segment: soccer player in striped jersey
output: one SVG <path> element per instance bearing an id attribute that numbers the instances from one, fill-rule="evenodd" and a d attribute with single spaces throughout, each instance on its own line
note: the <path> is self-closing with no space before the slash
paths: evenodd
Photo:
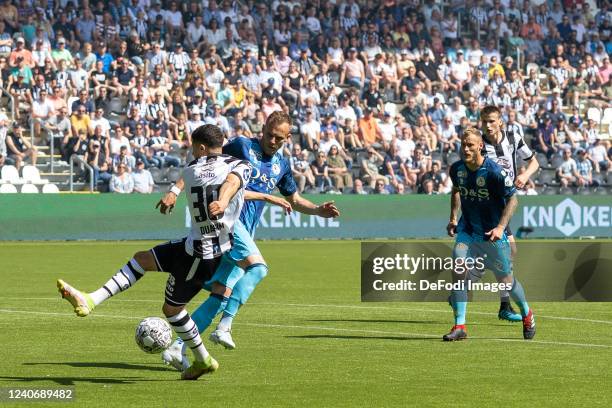
<path id="1" fill-rule="evenodd" d="M 521 127 L 512 119 L 504 130 L 501 110 L 497 106 L 489 105 L 483 108 L 481 112 L 482 131 L 484 135 L 484 155 L 502 167 L 517 188 L 523 188 L 531 176 L 538 170 L 539 166 L 534 154 L 525 142 Z M 503 320 L 514 322 L 521 321 L 522 317 L 514 311 L 510 302 L 510 296 L 508 291 L 500 291 L 500 308 L 497 316 Z M 475 269 L 470 272 L 470 280 L 477 283 L 484 276 L 484 271 Z M 507 226 L 506 231 L 510 244 L 513 257 L 516 252 L 516 243 L 511 230 Z M 526 170 L 523 174 L 517 175 L 517 158 L 527 162 Z M 510 115 L 516 115 L 511 110 Z"/>
<path id="2" fill-rule="evenodd" d="M 239 309 L 248 299 L 259 283 L 267 275 L 268 267 L 253 239 L 264 205 L 259 201 L 249 201 L 244 207 L 235 228 L 234 245 L 230 253 L 225 256 L 222 263 L 214 277 L 207 285 L 214 282 L 220 283 L 228 289 L 226 297 L 219 297 L 213 292 L 205 302 L 193 312 L 194 319 L 201 333 L 209 326 L 217 314 L 224 312 L 216 330 L 211 333 L 210 340 L 231 350 L 236 347 L 231 335 L 231 325 Z M 292 123 L 290 116 L 283 112 L 273 112 L 268 118 L 264 126 L 262 140 L 239 137 L 224 146 L 223 152 L 249 161 L 254 169 L 246 191 L 270 194 L 277 188 L 294 209 L 302 213 L 329 218 L 336 217 L 340 214 L 333 202 L 326 202 L 318 206 L 299 195 L 288 160 L 282 156 L 281 149 L 289 136 Z M 177 341 L 161 355 L 165 362 L 180 370 L 184 366 L 180 341 Z M 163 213 L 175 204 L 176 194 L 168 193 L 162 200 L 164 204 L 161 209 Z M 178 180 L 177 187 L 183 182 Z"/>
<path id="3" fill-rule="evenodd" d="M 510 285 L 510 294 L 520 307 L 523 324 L 523 336 L 527 341 L 535 336 L 535 320 L 532 311 L 527 303 L 522 285 L 513 275 L 510 246 L 505 231 L 507 225 L 518 204 L 515 194 L 516 190 L 512 180 L 501 166 L 482 154 L 484 143 L 481 133 L 475 128 L 466 128 L 461 140 L 461 148 L 463 159 L 454 163 L 449 172 L 453 184 L 450 219 L 446 229 L 450 237 L 457 236 L 452 256 L 455 260 L 464 259 L 463 265 L 467 263 L 466 258 L 471 258 L 473 263 L 482 263 L 485 268 L 492 270 L 498 282 Z M 470 279 L 460 270 L 452 272 L 453 283 L 463 283 L 452 290 L 450 298 L 454 313 L 454 325 L 449 333 L 443 336 L 443 341 L 455 341 L 467 338 L 466 324 L 467 292 Z M 460 208 L 462 217 L 457 221 Z"/>
<path id="4" fill-rule="evenodd" d="M 187 200 L 192 223 L 191 229 L 187 237 L 162 244 L 146 251 L 140 251 L 99 289 L 91 293 L 81 292 L 60 279 L 57 283 L 60 294 L 71 303 L 78 316 L 86 316 L 99 304 L 112 296 L 129 288 L 148 271 L 162 271 L 169 272 L 162 311 L 177 334 L 193 351 L 195 362 L 183 371 L 181 378 L 187 380 L 196 379 L 203 374 L 215 371 L 219 364 L 210 356 L 203 344 L 196 325 L 185 308 L 188 303 L 202 288 L 203 283 L 211 279 L 221 261 L 221 256 L 231 249 L 235 222 L 237 221 L 244 202 L 244 190 L 251 176 L 251 167 L 248 161 L 222 154 L 223 132 L 215 125 L 205 125 L 195 130 L 192 136 L 194 160 L 184 169 L 182 177 L 187 193 Z"/>

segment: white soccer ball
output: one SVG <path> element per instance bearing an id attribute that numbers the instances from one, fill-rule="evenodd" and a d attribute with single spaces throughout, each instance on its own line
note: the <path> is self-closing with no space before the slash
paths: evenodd
<path id="1" fill-rule="evenodd" d="M 166 320 L 158 317 L 148 317 L 141 321 L 136 328 L 135 339 L 137 344 L 144 352 L 153 354 L 155 353 L 159 353 L 168 348 L 172 342 L 172 329 Z"/>

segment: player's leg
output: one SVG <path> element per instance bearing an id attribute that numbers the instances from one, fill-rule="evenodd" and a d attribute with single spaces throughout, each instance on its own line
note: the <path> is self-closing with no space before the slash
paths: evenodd
<path id="1" fill-rule="evenodd" d="M 512 322 L 518 322 L 522 321 L 521 315 L 514 310 L 510 301 L 510 292 L 505 290 L 500 290 L 499 294 L 500 298 L 500 305 L 498 314 L 499 320 L 506 320 Z M 468 273 L 468 280 L 474 283 L 479 282 L 483 277 L 485 273 L 485 269 L 479 269 L 473 268 Z M 514 238 L 509 227 L 507 227 L 506 232 L 510 245 L 512 255 L 512 259 L 516 251 L 516 246 Z M 497 280 L 500 284 L 501 281 Z"/>
<path id="2" fill-rule="evenodd" d="M 191 316 L 201 334 L 208 328 L 215 316 L 222 312 L 225 307 L 232 288 L 237 280 L 242 276 L 243 272 L 228 255 L 223 255 L 219 266 L 210 280 L 204 283 L 203 287 L 211 293 L 209 297 L 197 308 L 192 312 Z M 182 371 L 188 367 L 188 361 L 186 356 L 187 350 L 187 346 L 180 337 L 174 341 L 170 347 L 162 352 L 162 361 L 166 364 L 170 365 L 180 371 Z M 223 340 L 232 346 L 233 342 L 230 335 L 229 340 L 225 339 Z"/>
<path id="3" fill-rule="evenodd" d="M 459 269 L 456 268 L 456 271 L 451 271 L 453 283 L 464 282 L 459 287 L 452 290 L 450 300 L 454 315 L 454 324 L 450 332 L 443 336 L 443 341 L 455 341 L 467 338 L 466 327 L 466 313 L 468 297 L 467 298 L 466 275 L 466 271 L 462 273 L 458 273 Z M 471 237 L 467 234 L 460 232 L 457 236 L 455 245 L 453 249 L 453 258 L 456 265 L 461 265 L 466 258 L 470 255 L 470 247 L 472 243 Z"/>
<path id="4" fill-rule="evenodd" d="M 187 380 L 194 380 L 203 374 L 215 371 L 218 367 L 218 363 L 212 358 L 204 346 L 196 324 L 185 309 L 186 304 L 202 289 L 202 284 L 210 278 L 219 264 L 220 259 L 203 259 L 186 254 L 182 245 L 176 247 L 172 257 L 157 258 L 161 268 L 170 272 L 165 289 L 165 301 L 162 311 L 178 336 L 192 351 L 195 359 L 194 363 L 183 371 L 181 378 Z"/>
<path id="5" fill-rule="evenodd" d="M 230 259 L 235 260 L 233 269 L 229 275 L 231 281 L 225 285 L 232 288 L 232 292 L 223 311 L 223 315 L 215 331 L 211 332 L 210 340 L 229 349 L 235 348 L 235 344 L 231 336 L 232 323 L 240 308 L 248 299 L 259 282 L 264 279 L 267 274 L 268 269 L 264 259 L 250 234 L 241 222 L 237 222 L 234 227 L 234 244 L 229 254 Z M 245 271 L 242 273 L 241 267 Z"/>
<path id="6" fill-rule="evenodd" d="M 513 308 L 510 301 L 510 295 L 509 291 L 503 290 L 499 292 L 500 298 L 500 306 L 498 316 L 500 320 L 506 320 L 512 322 L 518 322 L 522 320 L 521 315 L 517 313 Z M 511 259 L 514 259 L 516 252 L 516 242 L 511 230 L 509 226 L 506 229 L 506 235 L 508 239 L 510 247 Z"/>
<path id="7" fill-rule="evenodd" d="M 493 271 L 498 281 L 511 285 L 509 293 L 512 298 L 518 305 L 521 313 L 523 325 L 523 335 L 525 339 L 532 339 L 535 335 L 536 330 L 535 325 L 535 319 L 533 313 L 528 304 L 522 284 L 515 277 L 512 270 L 511 251 L 509 241 L 505 237 L 500 240 L 490 245 L 485 259 L 485 266 Z"/>
<path id="8" fill-rule="evenodd" d="M 89 315 L 95 307 L 111 297 L 130 288 L 134 284 L 144 275 L 146 271 L 156 271 L 158 270 L 153 253 L 150 251 L 140 251 L 135 254 L 131 260 L 124 265 L 103 285 L 98 289 L 90 293 L 83 292 L 77 289 L 60 279 L 57 280 L 57 286 L 61 296 L 71 303 L 77 316 L 83 317 Z"/>

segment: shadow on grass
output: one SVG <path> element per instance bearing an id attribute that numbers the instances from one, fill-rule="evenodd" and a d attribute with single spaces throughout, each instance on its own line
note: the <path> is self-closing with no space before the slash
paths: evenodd
<path id="1" fill-rule="evenodd" d="M 131 384 L 143 382 L 160 381 L 168 381 L 166 380 L 156 380 L 137 377 L 105 378 L 107 377 L 62 377 L 46 376 L 40 377 L 30 376 L 26 377 L 12 376 L 0 376 L 0 380 L 8 380 L 22 384 L 27 384 L 41 382 L 53 382 L 59 385 L 70 386 L 80 383 L 101 384 Z"/>
<path id="2" fill-rule="evenodd" d="M 349 322 L 372 323 L 394 323 L 417 324 L 444 324 L 448 323 L 447 321 L 417 320 L 378 319 L 312 319 L 306 321 L 313 322 Z"/>
<path id="3" fill-rule="evenodd" d="M 430 336 L 429 337 L 423 336 L 416 337 L 404 336 L 369 336 L 347 335 L 301 335 L 297 336 L 285 336 L 285 338 L 308 339 L 334 339 L 357 340 L 387 340 L 410 341 L 430 341 L 432 340 L 441 341 L 441 336 L 434 337 Z"/>
<path id="4" fill-rule="evenodd" d="M 371 323 L 396 323 L 413 324 L 436 325 L 441 324 L 443 325 L 452 324 L 452 321 L 446 320 L 442 321 L 424 320 L 404 320 L 378 319 L 311 319 L 305 321 L 312 322 L 348 322 Z M 469 326 L 508 326 L 513 324 L 509 322 L 507 323 L 469 323 Z"/>
<path id="5" fill-rule="evenodd" d="M 176 371 L 170 367 L 155 365 L 150 365 L 134 364 L 115 362 L 53 362 L 33 363 L 27 362 L 22 364 L 31 366 L 40 365 L 63 365 L 78 368 L 105 368 L 129 370 L 167 371 Z"/>

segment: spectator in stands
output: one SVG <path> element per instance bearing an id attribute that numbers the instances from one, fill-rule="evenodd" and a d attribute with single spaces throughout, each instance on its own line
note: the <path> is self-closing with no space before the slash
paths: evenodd
<path id="1" fill-rule="evenodd" d="M 368 184 L 373 189 L 377 180 L 383 180 L 383 184 L 388 182 L 386 178 L 379 173 L 379 168 L 384 162 L 384 157 L 379 153 L 378 153 L 374 147 L 367 147 L 367 158 L 362 159 L 361 166 L 361 176 L 362 180 Z"/>
<path id="2" fill-rule="evenodd" d="M 571 156 L 571 150 L 566 148 L 563 152 L 563 162 L 557 167 L 556 172 L 557 179 L 560 183 L 562 188 L 565 187 L 576 184 L 579 178 L 579 176 L 575 160 Z"/>
<path id="3" fill-rule="evenodd" d="M 311 163 L 310 167 L 315 178 L 315 187 L 321 192 L 325 192 L 332 187 L 332 182 L 329 176 L 329 167 L 327 163 L 326 156 L 325 152 L 321 151 L 317 151 L 315 158 Z"/>
<path id="4" fill-rule="evenodd" d="M 344 62 L 340 77 L 340 83 L 350 85 L 361 89 L 364 87 L 366 78 L 365 75 L 365 67 L 362 61 L 357 58 L 357 49 L 353 47 L 348 50 L 348 58 Z"/>
<path id="5" fill-rule="evenodd" d="M 85 161 L 93 168 L 94 178 L 93 183 L 96 187 L 99 183 L 108 184 L 112 176 L 110 171 L 111 169 L 108 157 L 105 153 L 102 152 L 102 144 L 96 140 L 89 144 L 85 157 Z"/>
<path id="6" fill-rule="evenodd" d="M 125 164 L 120 164 L 117 169 L 117 173 L 112 175 L 109 184 L 109 190 L 110 192 L 126 194 L 132 193 L 134 189 L 134 181 Z"/>
<path id="7" fill-rule="evenodd" d="M 41 136 L 41 127 L 46 127 L 49 122 L 55 114 L 53 105 L 47 98 L 47 89 L 42 89 L 39 93 L 39 97 L 32 105 L 31 119 L 31 124 L 34 129 L 34 133 L 35 137 L 40 138 Z"/>
<path id="8" fill-rule="evenodd" d="M 345 161 L 340 153 L 340 147 L 337 145 L 332 145 L 327 156 L 328 174 L 332 181 L 334 187 L 339 191 L 341 191 L 345 188 L 352 188 L 353 184 L 352 175 L 348 169 Z"/>
<path id="9" fill-rule="evenodd" d="M 589 148 L 588 153 L 590 158 L 593 162 L 595 169 L 596 173 L 604 173 L 609 172 L 612 167 L 612 161 L 610 158 L 610 145 L 609 140 L 605 140 L 603 135 L 599 135 L 595 142 L 593 146 Z"/>
<path id="10" fill-rule="evenodd" d="M 136 162 L 136 167 L 132 173 L 132 177 L 134 182 L 134 192 L 148 194 L 153 192 L 153 188 L 155 184 L 151 174 L 148 170 L 145 169 L 144 161 L 139 158 Z"/>
<path id="11" fill-rule="evenodd" d="M 366 106 L 363 111 L 363 117 L 359 119 L 358 124 L 359 137 L 362 144 L 366 149 L 370 147 L 379 148 L 383 147 L 383 136 L 371 109 Z"/>
<path id="12" fill-rule="evenodd" d="M 38 149 L 29 142 L 23 134 L 23 130 L 18 122 L 14 122 L 12 128 L 12 132 L 6 139 L 6 143 L 8 155 L 15 163 L 18 170 L 20 169 L 27 158 L 30 158 L 32 165 L 36 165 L 38 153 Z"/>

